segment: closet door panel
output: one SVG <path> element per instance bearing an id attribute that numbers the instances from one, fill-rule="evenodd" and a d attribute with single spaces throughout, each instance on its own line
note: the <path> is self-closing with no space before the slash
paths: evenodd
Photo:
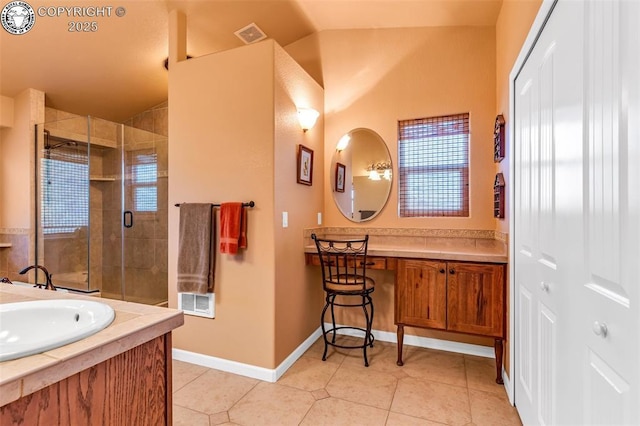
<path id="1" fill-rule="evenodd" d="M 574 321 L 568 313 L 572 283 L 569 277 L 573 264 L 566 261 L 580 252 L 575 246 L 581 231 L 579 222 L 575 222 L 575 213 L 582 203 L 581 73 L 581 20 L 574 20 L 581 15 L 581 2 L 561 2 L 557 5 L 516 80 L 515 155 L 516 164 L 515 229 L 516 258 L 515 265 L 517 299 L 520 310 L 516 316 L 516 345 L 517 357 L 516 404 L 524 424 L 548 425 L 557 424 L 568 406 L 575 405 L 579 399 L 575 392 L 568 392 L 567 387 L 580 373 L 580 368 L 571 366 L 570 358 L 580 357 L 576 339 L 565 333 Z"/>
<path id="2" fill-rule="evenodd" d="M 585 265 L 581 295 L 581 324 L 585 332 L 583 365 L 586 381 L 584 407 L 586 424 L 640 424 L 639 361 L 640 357 L 639 306 L 640 246 L 637 223 L 640 219 L 638 211 L 639 186 L 635 169 L 639 168 L 638 113 L 638 55 L 640 51 L 640 34 L 637 28 L 640 21 L 640 4 L 632 1 L 619 1 L 613 2 L 593 1 L 586 4 L 585 22 L 591 30 L 585 34 L 586 72 L 585 94 L 587 103 L 585 128 L 587 132 L 584 166 L 588 171 L 584 176 L 585 197 L 584 208 L 586 222 L 584 251 Z"/>
<path id="3" fill-rule="evenodd" d="M 534 210 L 537 205 L 537 171 L 534 166 L 537 161 L 538 106 L 537 101 L 537 80 L 534 66 L 524 68 L 516 82 L 516 104 L 517 114 L 515 120 L 515 183 L 516 187 L 514 209 L 516 226 L 514 242 L 516 248 L 515 273 L 516 327 L 515 338 L 516 361 L 515 366 L 515 401 L 524 424 L 536 422 L 536 410 L 538 373 L 537 364 L 537 327 L 536 314 L 539 289 L 535 256 L 535 237 L 537 225 L 535 221 Z"/>

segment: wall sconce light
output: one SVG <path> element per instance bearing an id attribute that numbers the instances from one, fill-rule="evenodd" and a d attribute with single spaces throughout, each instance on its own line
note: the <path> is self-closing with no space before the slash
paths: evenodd
<path id="1" fill-rule="evenodd" d="M 319 116 L 319 112 L 311 108 L 298 108 L 297 112 L 298 114 L 298 119 L 301 126 L 304 132 L 310 129 L 315 125 L 316 121 Z"/>
<path id="2" fill-rule="evenodd" d="M 378 163 L 373 163 L 367 167 L 368 177 L 371 180 L 377 181 L 383 178 L 386 180 L 391 180 L 392 174 L 392 166 L 390 162 L 382 162 Z"/>
<path id="3" fill-rule="evenodd" d="M 349 134 L 345 134 L 345 135 L 341 137 L 336 147 L 336 150 L 340 152 L 347 148 L 351 138 Z"/>

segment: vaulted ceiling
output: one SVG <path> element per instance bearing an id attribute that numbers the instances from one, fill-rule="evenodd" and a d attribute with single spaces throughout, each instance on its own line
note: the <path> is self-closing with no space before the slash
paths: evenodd
<path id="1" fill-rule="evenodd" d="M 252 22 L 257 24 L 266 35 L 284 46 L 319 31 L 339 29 L 395 28 L 437 26 L 494 26 L 503 0 L 126 0 L 111 2 L 90 0 L 74 1 L 57 1 L 27 0 L 35 12 L 36 23 L 27 34 L 15 35 L 0 29 L 0 94 L 12 97 L 29 87 L 46 92 L 47 105 L 78 114 L 95 116 L 120 122 L 167 99 L 167 73 L 163 65 L 168 53 L 168 12 L 175 9 L 183 11 L 187 17 L 188 54 L 195 57 L 245 45 L 234 33 Z M 65 9 L 74 6 L 110 8 L 110 16 L 88 17 L 69 17 Z M 88 31 L 70 31 L 92 20 L 96 26 L 87 25 Z M 123 16 L 117 16 L 116 7 L 122 7 Z"/>

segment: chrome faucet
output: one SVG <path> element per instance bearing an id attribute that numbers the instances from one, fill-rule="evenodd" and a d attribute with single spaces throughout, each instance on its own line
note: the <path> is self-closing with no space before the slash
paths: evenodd
<path id="1" fill-rule="evenodd" d="M 40 265 L 32 265 L 25 268 L 18 273 L 22 275 L 24 274 L 30 270 L 35 268 L 40 269 L 44 272 L 46 280 L 45 289 L 48 290 L 56 291 L 56 289 L 52 282 L 51 277 L 51 275 L 45 267 Z M 37 284 L 36 282 L 35 286 L 39 288 L 42 288 L 42 284 Z"/>

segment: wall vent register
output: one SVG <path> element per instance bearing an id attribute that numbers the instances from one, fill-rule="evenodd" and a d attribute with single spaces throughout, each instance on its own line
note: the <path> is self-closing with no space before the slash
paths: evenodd
<path id="1" fill-rule="evenodd" d="M 182 310 L 184 314 L 209 318 L 215 318 L 215 294 L 213 293 L 202 294 L 186 293 L 178 293 L 178 309 Z"/>

